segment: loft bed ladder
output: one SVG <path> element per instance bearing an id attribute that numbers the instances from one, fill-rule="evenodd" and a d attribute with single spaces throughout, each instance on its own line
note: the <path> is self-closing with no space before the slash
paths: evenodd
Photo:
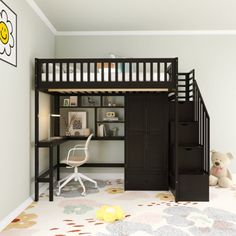
<path id="1" fill-rule="evenodd" d="M 210 149 L 209 151 L 210 141 L 210 117 L 198 85 L 195 79 L 195 71 L 193 70 L 188 73 L 179 73 L 177 83 L 177 91 L 175 96 L 171 95 L 172 101 L 176 101 L 177 97 L 177 115 L 176 128 L 172 123 L 171 128 L 171 132 L 175 135 L 176 141 L 171 143 L 176 145 L 174 149 L 171 152 L 172 157 L 170 165 L 172 165 L 172 172 L 175 171 L 175 178 L 170 179 L 170 181 L 176 201 L 209 201 L 209 157 Z"/>

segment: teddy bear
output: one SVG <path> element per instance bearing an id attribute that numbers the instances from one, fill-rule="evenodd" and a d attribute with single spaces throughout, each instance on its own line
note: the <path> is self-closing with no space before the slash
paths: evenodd
<path id="1" fill-rule="evenodd" d="M 233 158 L 232 154 L 230 153 L 226 153 L 226 154 L 218 152 L 214 150 L 211 151 L 212 155 L 211 157 L 212 165 L 210 172 L 209 181 L 210 186 L 214 186 L 218 184 L 221 187 L 225 188 L 230 187 L 233 183 L 232 179 L 232 175 L 228 169 L 229 168 L 227 168 L 230 162 Z"/>

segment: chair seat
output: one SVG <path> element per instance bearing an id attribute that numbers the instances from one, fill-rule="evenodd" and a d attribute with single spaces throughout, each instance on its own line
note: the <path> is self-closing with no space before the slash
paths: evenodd
<path id="1" fill-rule="evenodd" d="M 62 165 L 63 164 L 67 164 L 72 166 L 79 166 L 85 163 L 85 157 L 83 156 L 70 156 L 68 163 L 67 163 L 67 159 L 65 159 L 61 160 Z"/>

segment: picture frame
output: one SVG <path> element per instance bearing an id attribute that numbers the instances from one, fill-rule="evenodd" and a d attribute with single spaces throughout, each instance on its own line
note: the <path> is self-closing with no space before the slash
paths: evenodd
<path id="1" fill-rule="evenodd" d="M 0 39 L 0 60 L 1 60 L 13 66 L 17 67 L 17 16 L 15 12 L 8 6 L 2 1 L 0 1 L 0 26 L 1 30 Z"/>
<path id="2" fill-rule="evenodd" d="M 84 131 L 87 127 L 87 113 L 86 111 L 82 111 L 76 112 L 72 111 L 74 112 L 68 112 L 68 123 L 70 127 L 70 134 L 73 136 L 78 136 L 83 135 Z"/>
<path id="3" fill-rule="evenodd" d="M 65 107 L 69 107 L 70 105 L 70 99 L 64 99 L 63 102 L 63 106 Z"/>
<path id="4" fill-rule="evenodd" d="M 70 96 L 69 101 L 70 101 L 69 105 L 70 103 L 70 106 L 78 106 L 78 97 L 76 96 Z"/>

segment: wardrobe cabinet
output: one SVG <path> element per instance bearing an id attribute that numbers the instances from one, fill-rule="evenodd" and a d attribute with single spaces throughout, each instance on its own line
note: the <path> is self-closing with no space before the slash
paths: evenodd
<path id="1" fill-rule="evenodd" d="M 169 122 L 168 97 L 166 93 L 161 93 L 148 94 L 130 94 L 126 95 L 126 111 L 125 115 L 126 119 L 125 134 L 125 190 L 169 190 L 168 181 L 168 154 L 169 130 L 168 126 Z"/>

